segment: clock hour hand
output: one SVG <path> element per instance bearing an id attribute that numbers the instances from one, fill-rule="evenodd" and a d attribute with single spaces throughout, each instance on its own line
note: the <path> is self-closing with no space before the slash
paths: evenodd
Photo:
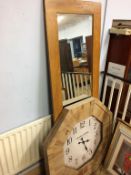
<path id="1" fill-rule="evenodd" d="M 84 141 L 83 136 L 81 139 L 81 142 L 78 142 L 78 144 L 82 144 L 80 143 L 84 144 L 85 149 L 87 152 L 88 149 L 85 143 L 86 142 L 90 141 L 88 140 Z"/>
<path id="2" fill-rule="evenodd" d="M 78 144 L 83 143 L 84 145 L 85 142 L 89 142 L 89 140 L 88 139 L 84 141 L 83 136 L 81 139 L 81 142 L 78 142 Z"/>

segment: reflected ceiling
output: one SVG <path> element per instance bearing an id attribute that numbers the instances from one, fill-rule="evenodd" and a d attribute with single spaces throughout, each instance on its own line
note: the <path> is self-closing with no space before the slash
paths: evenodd
<path id="1" fill-rule="evenodd" d="M 75 25 L 79 23 L 80 22 L 87 20 L 87 15 L 85 15 L 71 14 L 67 15 L 69 14 L 61 14 L 59 15 L 58 16 L 58 21 L 59 29 L 62 30 Z M 88 16 L 89 20 L 91 17 L 92 16 Z"/>

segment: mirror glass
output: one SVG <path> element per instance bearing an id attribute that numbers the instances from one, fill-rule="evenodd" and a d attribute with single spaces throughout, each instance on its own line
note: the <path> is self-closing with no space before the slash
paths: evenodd
<path id="1" fill-rule="evenodd" d="M 69 14 L 57 14 L 58 32 L 59 41 L 60 61 L 61 71 L 62 91 L 63 105 L 66 105 L 80 100 L 91 96 L 91 89 L 92 69 L 92 52 L 93 54 L 92 46 L 93 42 L 92 29 L 92 17 L 91 15 Z"/>

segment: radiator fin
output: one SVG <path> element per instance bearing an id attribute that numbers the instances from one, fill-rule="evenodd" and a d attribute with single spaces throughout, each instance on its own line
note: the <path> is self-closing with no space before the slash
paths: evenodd
<path id="1" fill-rule="evenodd" d="M 51 117 L 49 116 L 45 117 L 43 117 L 43 118 L 21 127 L 8 132 L 0 135 L 0 175 L 12 175 L 17 174 L 17 173 L 40 160 L 40 146 L 43 140 L 47 135 L 51 127 Z"/>

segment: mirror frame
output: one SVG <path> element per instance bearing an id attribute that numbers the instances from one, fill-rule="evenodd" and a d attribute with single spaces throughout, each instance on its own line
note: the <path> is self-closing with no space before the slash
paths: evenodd
<path id="1" fill-rule="evenodd" d="M 99 68 L 100 48 L 100 32 L 101 12 L 101 4 L 99 3 L 82 0 L 45 0 L 45 11 L 46 29 L 46 33 L 48 48 L 49 65 L 50 73 L 51 94 L 52 96 L 53 117 L 53 122 L 57 119 L 61 112 L 63 108 L 62 100 L 62 96 L 61 87 L 62 89 L 61 80 L 60 59 L 59 48 L 58 35 L 58 31 L 57 14 L 85 14 L 92 15 L 93 19 L 92 29 L 93 41 L 93 48 L 92 69 L 92 85 L 91 83 L 92 89 L 92 96 L 98 98 L 99 82 Z"/>

